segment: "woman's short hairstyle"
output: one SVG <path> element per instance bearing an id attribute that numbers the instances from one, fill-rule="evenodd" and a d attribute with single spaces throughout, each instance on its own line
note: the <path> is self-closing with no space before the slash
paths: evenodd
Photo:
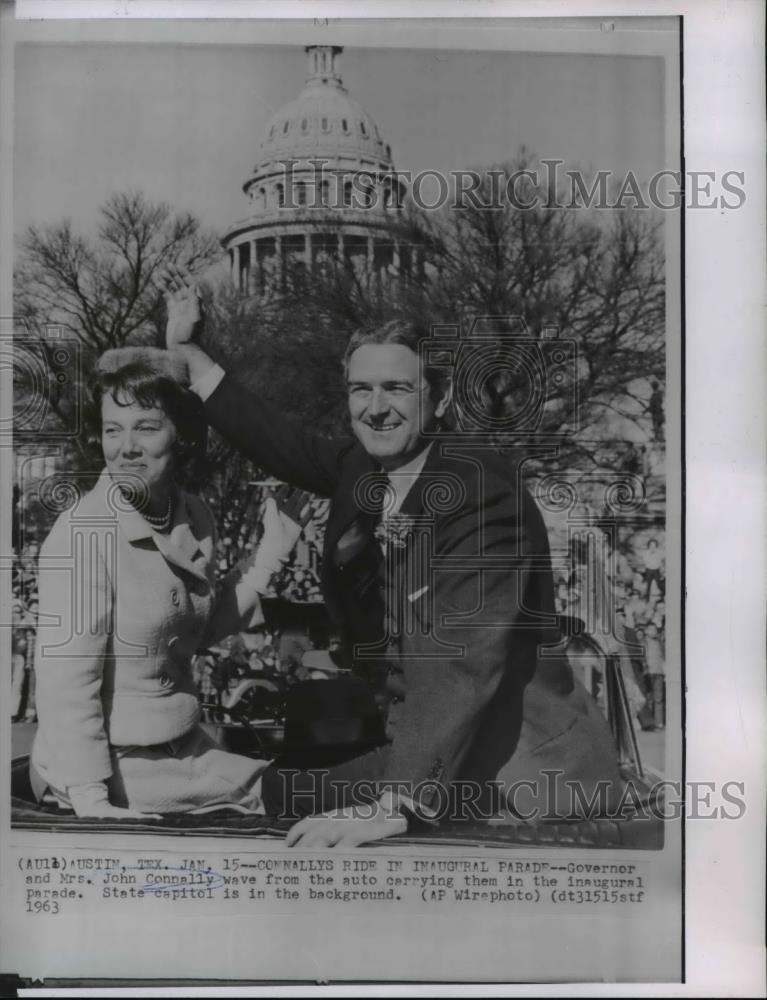
<path id="1" fill-rule="evenodd" d="M 157 359 L 149 349 L 125 349 L 108 353 L 101 359 L 91 380 L 87 414 L 89 436 L 94 446 L 101 446 L 101 410 L 103 397 L 110 394 L 118 405 L 131 405 L 135 403 L 148 409 L 155 407 L 162 409 L 174 425 L 177 437 L 175 445 L 177 473 L 185 485 L 191 485 L 203 475 L 207 448 L 208 428 L 201 399 L 181 382 L 176 371 L 162 359 Z M 125 354 L 124 363 L 118 355 Z"/>

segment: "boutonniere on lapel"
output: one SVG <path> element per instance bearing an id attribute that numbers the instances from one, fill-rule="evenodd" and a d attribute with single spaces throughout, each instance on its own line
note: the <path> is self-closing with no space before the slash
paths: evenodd
<path id="1" fill-rule="evenodd" d="M 409 538 L 415 527 L 415 518 L 411 515 L 395 514 L 380 522 L 376 527 L 374 534 L 376 539 L 386 548 L 392 547 L 401 549 L 406 547 Z"/>

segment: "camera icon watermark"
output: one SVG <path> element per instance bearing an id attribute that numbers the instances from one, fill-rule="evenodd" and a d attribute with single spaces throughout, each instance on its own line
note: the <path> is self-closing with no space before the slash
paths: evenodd
<path id="1" fill-rule="evenodd" d="M 0 414 L 0 447 L 43 438 L 48 444 L 77 438 L 83 431 L 82 380 L 82 345 L 76 338 L 66 333 L 62 327 L 53 325 L 46 327 L 41 335 L 32 334 L 26 326 L 11 318 L 0 319 L 0 369 L 11 373 L 13 384 L 13 403 L 10 413 Z"/>
<path id="2" fill-rule="evenodd" d="M 562 338 L 557 327 L 546 327 L 535 337 L 521 316 L 487 316 L 475 318 L 467 334 L 462 336 L 458 325 L 433 326 L 430 337 L 420 343 L 422 369 L 451 382 L 452 433 L 458 437 L 470 436 L 475 443 L 484 437 L 490 442 L 502 435 L 519 435 L 538 440 L 562 437 L 559 428 L 566 424 L 570 434 L 578 430 L 578 346 L 575 340 Z M 444 428 L 431 432 L 445 441 Z"/>
<path id="3" fill-rule="evenodd" d="M 122 517 L 136 517 L 134 502 L 146 492 L 140 477 L 130 477 L 130 481 L 112 482 L 109 477 L 98 476 L 95 470 L 69 471 L 55 470 L 38 479 L 33 470 L 38 457 L 31 457 L 21 465 L 19 480 L 25 494 L 24 509 L 19 513 L 21 533 L 26 534 L 31 526 L 24 523 L 27 513 L 34 511 L 33 520 L 42 517 L 52 525 L 32 567 L 39 585 L 40 601 L 36 624 L 39 649 L 48 658 L 78 656 L 102 630 L 108 628 L 114 656 L 141 657 L 148 655 L 147 647 L 124 637 L 123 616 L 129 613 L 114 597 L 112 581 L 119 579 L 121 562 L 125 557 L 124 529 L 119 530 Z"/>

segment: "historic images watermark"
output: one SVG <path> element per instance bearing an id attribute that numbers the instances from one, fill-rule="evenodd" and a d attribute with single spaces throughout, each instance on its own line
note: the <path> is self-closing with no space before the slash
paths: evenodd
<path id="1" fill-rule="evenodd" d="M 388 169 L 371 174 L 334 167 L 325 158 L 290 159 L 276 160 L 275 173 L 278 178 L 280 209 L 383 211 L 402 208 L 405 194 L 416 209 L 435 212 L 446 208 L 494 211 L 503 209 L 530 210 L 594 209 L 603 210 L 643 209 L 674 210 L 681 208 L 732 210 L 742 208 L 746 201 L 745 171 L 683 171 L 666 169 L 654 173 L 648 180 L 640 179 L 632 169 L 622 175 L 606 169 L 588 173 L 578 169 L 566 169 L 563 159 L 541 159 L 534 167 L 444 171 L 429 169 L 418 171 Z"/>
<path id="2" fill-rule="evenodd" d="M 599 779 L 587 787 L 582 782 L 563 778 L 565 772 L 558 769 L 543 769 L 539 777 L 512 782 L 456 780 L 447 785 L 430 779 L 415 784 L 405 781 L 348 780 L 331 777 L 329 770 L 317 768 L 307 772 L 285 769 L 280 771 L 288 810 L 281 818 L 296 819 L 301 813 L 303 803 L 315 803 L 323 786 L 327 798 L 353 803 L 343 811 L 357 819 L 369 819 L 383 809 L 391 819 L 403 804 L 419 820 L 430 824 L 442 822 L 467 823 L 500 821 L 515 824 L 608 820 L 618 821 L 635 820 L 677 821 L 681 819 L 710 820 L 740 820 L 746 813 L 745 782 L 732 780 L 719 784 L 713 781 L 656 780 L 652 785 L 626 780 L 617 793 L 611 782 Z M 428 810 L 420 803 L 430 801 Z"/>

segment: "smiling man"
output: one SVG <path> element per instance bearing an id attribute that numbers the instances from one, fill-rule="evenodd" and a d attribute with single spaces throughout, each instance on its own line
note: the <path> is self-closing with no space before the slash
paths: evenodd
<path id="1" fill-rule="evenodd" d="M 346 350 L 344 361 L 352 430 L 368 454 L 387 472 L 398 470 L 417 459 L 428 445 L 430 439 L 423 436 L 432 433 L 447 411 L 449 400 L 449 385 L 433 370 L 422 371 L 417 349 L 419 339 L 396 321 L 372 331 L 360 331 L 352 337 Z"/>
<path id="2" fill-rule="evenodd" d="M 273 769 L 265 774 L 263 788 L 268 813 L 308 814 L 290 830 L 287 843 L 304 847 L 353 846 L 406 831 L 409 823 L 487 817 L 496 812 L 510 821 L 531 817 L 558 798 L 561 813 L 570 813 L 561 781 L 575 782 L 589 798 L 599 781 L 611 792 L 619 786 L 615 748 L 603 717 L 558 650 L 548 537 L 539 512 L 508 459 L 468 440 L 445 446 L 439 432 L 450 406 L 450 387 L 443 374 L 422 364 L 419 346 L 426 332 L 400 320 L 353 335 L 343 359 L 353 436 L 329 439 L 310 432 L 248 393 L 192 342 L 202 321 L 196 291 L 186 275 L 176 272 L 167 278 L 168 348 L 182 350 L 211 424 L 260 467 L 284 481 L 331 499 L 322 566 L 322 589 L 328 611 L 339 631 L 347 664 L 385 679 L 389 698 L 386 745 L 326 771 L 287 776 Z"/>

